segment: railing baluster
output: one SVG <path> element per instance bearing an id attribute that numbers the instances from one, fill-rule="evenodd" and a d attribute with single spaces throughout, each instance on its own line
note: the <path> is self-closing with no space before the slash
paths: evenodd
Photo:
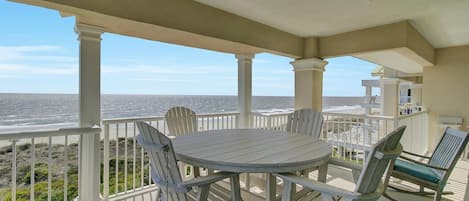
<path id="1" fill-rule="evenodd" d="M 34 201 L 35 199 L 35 163 L 36 159 L 35 146 L 35 138 L 31 138 L 31 170 L 30 175 L 31 173 L 30 182 L 30 201 Z"/>
<path id="2" fill-rule="evenodd" d="M 49 136 L 48 151 L 48 201 L 51 201 L 52 197 L 51 185 L 52 183 L 52 178 L 51 173 L 52 175 L 52 167 L 51 169 L 52 163 L 52 138 L 53 137 Z"/>
<path id="3" fill-rule="evenodd" d="M 136 189 L 136 158 L 137 160 L 136 153 L 137 149 L 136 148 L 136 143 L 137 145 L 136 138 L 136 125 L 134 121 L 133 124 L 133 177 L 132 181 L 133 181 L 132 185 L 133 187 L 133 191 L 137 190 Z"/>
<path id="4" fill-rule="evenodd" d="M 119 160 L 119 123 L 116 123 L 116 137 L 115 154 L 115 194 L 118 194 L 119 192 L 118 186 L 119 182 L 119 164 L 118 166 Z"/>
<path id="5" fill-rule="evenodd" d="M 110 127 L 109 123 L 104 123 L 104 145 L 103 152 L 104 150 L 103 157 L 103 166 L 104 164 L 103 171 L 103 195 L 104 201 L 108 201 L 109 197 L 109 173 L 110 169 L 109 164 L 110 151 L 109 147 Z"/>
<path id="6" fill-rule="evenodd" d="M 68 150 L 68 136 L 65 136 L 64 139 L 64 165 L 65 163 L 64 172 L 64 184 L 63 188 L 64 196 L 64 201 L 67 201 L 68 199 L 68 173 L 69 167 Z"/>
<path id="7" fill-rule="evenodd" d="M 125 130 L 124 133 L 124 192 L 127 192 L 128 174 L 128 125 L 127 121 L 124 125 Z"/>
<path id="8" fill-rule="evenodd" d="M 16 201 L 16 191 L 17 183 L 16 185 L 17 175 L 17 154 L 16 143 L 16 139 L 13 139 L 12 142 L 12 178 L 12 184 L 11 190 L 12 188 L 11 195 L 12 195 L 11 197 L 12 201 Z"/>

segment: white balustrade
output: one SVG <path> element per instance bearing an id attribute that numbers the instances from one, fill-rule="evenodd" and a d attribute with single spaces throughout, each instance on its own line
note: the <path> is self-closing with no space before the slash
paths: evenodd
<path id="1" fill-rule="evenodd" d="M 149 175 L 150 169 L 147 157 L 143 149 L 136 142 L 135 137 L 138 133 L 135 122 L 140 121 L 144 121 L 152 125 L 166 135 L 170 134 L 163 116 L 158 116 L 154 117 L 149 117 L 125 118 L 102 120 L 104 131 L 101 137 L 104 143 L 103 160 L 103 189 L 102 194 L 104 200 L 122 199 L 124 197 L 135 197 L 146 193 L 155 187 Z M 218 114 L 205 114 L 197 115 L 198 119 L 198 129 L 201 131 L 206 130 L 227 129 L 238 128 L 239 124 L 239 113 L 220 113 Z M 114 186 L 111 190 L 110 186 Z"/>
<path id="2" fill-rule="evenodd" d="M 101 193 L 104 200 L 117 200 L 139 196 L 156 189 L 149 176 L 150 168 L 146 154 L 136 142 L 135 137 L 138 133 L 135 122 L 140 121 L 148 122 L 165 134 L 169 135 L 164 117 L 139 117 L 102 120 L 102 125 L 104 129 L 101 135 L 103 163 L 102 182 L 103 187 Z M 406 149 L 415 152 L 422 152 L 426 151 L 428 115 L 426 111 L 404 116 L 392 117 L 333 113 L 325 112 L 321 138 L 328 141 L 334 148 L 334 157 L 340 158 L 360 164 L 365 160 L 367 152 L 375 142 L 400 125 L 407 125 L 406 132 L 401 141 Z M 11 146 L 12 156 L 11 196 L 12 200 L 20 199 L 15 195 L 18 190 L 17 177 L 19 168 L 17 164 L 19 147 L 30 144 L 29 166 L 31 170 L 37 169 L 38 161 L 46 160 L 48 169 L 47 186 L 48 200 L 52 199 L 54 187 L 53 183 L 57 176 L 53 176 L 55 170 L 51 169 L 55 160 L 63 160 L 66 165 L 62 168 L 63 190 L 65 201 L 72 195 L 69 191 L 71 182 L 78 182 L 75 178 L 71 179 L 68 172 L 73 165 L 69 164 L 77 159 L 70 158 L 78 153 L 79 135 L 96 134 L 100 132 L 100 128 L 79 128 L 77 129 L 64 129 L 53 131 L 29 132 L 4 134 L 0 134 L 0 141 L 8 142 Z M 239 113 L 224 113 L 220 114 L 206 114 L 198 115 L 198 130 L 234 129 L 239 127 Z M 287 122 L 287 113 L 275 113 L 271 114 L 251 113 L 249 125 L 253 128 L 265 129 L 284 130 Z M 36 171 L 31 171 L 29 193 L 28 199 L 35 200 L 37 187 L 33 184 L 37 183 Z M 59 143 L 63 148 L 61 158 L 57 159 L 54 151 Z M 36 154 L 41 151 L 43 156 Z"/>
<path id="3" fill-rule="evenodd" d="M 59 196 L 58 192 L 63 192 L 63 200 L 73 200 L 77 195 L 76 189 L 69 192 L 71 186 L 78 187 L 78 175 L 77 168 L 73 179 L 69 179 L 70 170 L 70 166 L 78 166 L 81 161 L 78 157 L 79 137 L 86 135 L 97 135 L 101 132 L 101 128 L 70 128 L 66 129 L 52 130 L 30 132 L 0 133 L 0 143 L 2 147 L 2 155 L 7 156 L 11 153 L 11 167 L 10 172 L 12 180 L 2 185 L 10 185 L 10 195 L 5 195 L 10 197 L 12 201 L 21 200 L 52 200 L 54 196 Z M 42 171 L 44 167 L 47 167 L 47 172 Z M 70 163 L 76 160 L 76 165 Z M 43 177 L 47 174 L 47 180 Z M 7 160 L 1 162 L 4 163 L 9 161 Z M 5 169 L 1 170 L 4 174 Z M 55 184 L 60 184 L 60 186 L 54 185 Z M 46 197 L 44 193 L 48 193 Z"/>

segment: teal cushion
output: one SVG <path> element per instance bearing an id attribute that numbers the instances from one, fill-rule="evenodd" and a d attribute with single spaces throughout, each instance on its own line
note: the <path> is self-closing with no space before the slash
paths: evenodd
<path id="1" fill-rule="evenodd" d="M 431 182 L 435 183 L 439 182 L 441 178 L 430 168 L 419 164 L 414 163 L 409 161 L 397 159 L 396 161 L 395 159 L 394 170 L 397 171 L 402 172 L 420 179 Z"/>

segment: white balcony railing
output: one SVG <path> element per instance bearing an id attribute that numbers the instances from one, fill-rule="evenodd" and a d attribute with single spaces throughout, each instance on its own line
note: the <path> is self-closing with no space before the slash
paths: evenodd
<path id="1" fill-rule="evenodd" d="M 333 113 L 327 112 L 323 113 L 324 117 L 324 121 L 321 138 L 328 141 L 334 148 L 334 156 L 345 160 L 349 160 L 358 163 L 362 163 L 368 151 L 374 143 L 399 126 L 406 124 L 407 128 L 403 138 L 401 141 L 405 149 L 413 152 L 422 153 L 426 152 L 427 138 L 427 125 L 428 119 L 427 112 L 423 111 L 409 115 L 397 117 L 376 116 L 349 114 Z M 288 113 L 265 114 L 257 113 L 253 113 L 252 122 L 251 124 L 253 128 L 270 129 L 285 129 Z"/>
<path id="2" fill-rule="evenodd" d="M 142 148 L 136 142 L 135 137 L 138 133 L 134 122 L 143 121 L 149 123 L 165 134 L 169 134 L 164 117 L 160 116 L 154 117 L 132 118 L 111 119 L 102 121 L 104 131 L 101 136 L 103 140 L 103 186 L 102 193 L 104 200 L 124 199 L 128 197 L 138 196 L 154 189 L 151 179 L 149 176 L 150 169 L 148 158 Z M 238 128 L 238 123 L 239 113 L 221 113 L 219 114 L 206 114 L 198 115 L 198 122 L 199 130 L 209 130 Z M 184 175 L 190 175 L 189 171 Z"/>
<path id="3" fill-rule="evenodd" d="M 81 161 L 79 157 L 79 138 L 83 135 L 96 135 L 101 132 L 101 128 L 72 128 L 68 129 L 64 129 L 34 132 L 28 132 L 6 133 L 0 134 L 1 153 L 2 157 L 0 164 L 1 177 L 0 188 L 3 189 L 7 188 L 7 191 L 0 192 L 0 200 L 51 200 L 55 199 L 60 200 L 72 200 L 77 196 L 78 182 L 78 166 Z"/>
<path id="4" fill-rule="evenodd" d="M 11 195 L 11 200 L 17 200 L 17 178 L 24 179 L 24 175 L 18 176 L 18 171 L 22 174 L 30 174 L 29 181 L 29 186 L 25 185 L 21 186 L 21 191 L 28 191 L 28 196 L 24 199 L 33 200 L 37 196 L 38 187 L 43 191 L 47 191 L 47 198 L 51 199 L 58 187 L 63 194 L 64 200 L 69 200 L 76 195 L 76 189 L 70 186 L 76 187 L 78 183 L 76 175 L 71 180 L 70 167 L 78 168 L 78 139 L 80 135 L 100 133 L 99 129 L 89 128 L 79 128 L 40 132 L 4 134 L 0 135 L 0 141 L 10 143 L 11 152 Z M 101 133 L 103 163 L 102 164 L 102 196 L 104 200 L 120 200 L 135 197 L 156 189 L 149 176 L 150 169 L 148 158 L 143 150 L 136 142 L 135 137 L 138 133 L 135 125 L 135 121 L 145 121 L 151 124 L 164 133 L 168 134 L 168 131 L 164 117 L 146 117 L 142 118 L 128 118 L 103 120 L 101 126 L 105 129 Z M 422 152 L 426 150 L 427 112 L 422 112 L 394 118 L 390 117 L 332 113 L 324 113 L 324 120 L 322 138 L 332 144 L 334 148 L 334 157 L 340 158 L 358 163 L 362 163 L 369 149 L 375 142 L 398 126 L 403 125 L 408 126 L 402 142 L 407 150 L 418 152 Z M 238 128 L 239 113 L 223 113 L 198 115 L 199 130 L 231 129 Z M 250 121 L 251 128 L 284 130 L 287 120 L 288 113 L 264 114 L 252 113 Z M 37 187 L 37 165 L 44 162 L 47 169 L 47 181 L 41 181 L 43 186 Z M 18 153 L 17 149 L 22 149 L 21 154 L 29 154 L 28 168 L 17 167 Z M 54 184 L 59 179 L 62 185 Z M 185 175 L 191 174 L 189 168 Z M 26 146 L 30 150 L 24 150 Z"/>

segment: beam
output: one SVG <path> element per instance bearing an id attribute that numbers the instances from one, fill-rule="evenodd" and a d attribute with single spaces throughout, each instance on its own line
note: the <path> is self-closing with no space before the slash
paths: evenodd
<path id="1" fill-rule="evenodd" d="M 319 38 L 319 43 L 318 47 L 319 51 L 319 55 L 321 58 L 334 57 L 348 55 L 365 55 L 368 53 L 392 51 L 421 65 L 422 66 L 432 66 L 435 62 L 434 54 L 435 50 L 422 35 L 418 33 L 408 21 L 403 21 L 396 23 L 390 24 L 344 33 Z"/>
<path id="2" fill-rule="evenodd" d="M 215 40 L 215 45 L 220 46 L 219 40 L 225 41 L 230 45 L 237 44 L 242 48 L 248 46 L 256 52 L 266 51 L 295 58 L 303 57 L 303 39 L 297 36 L 245 18 L 194 1 L 182 0 L 124 0 L 120 1 L 110 0 L 88 1 L 53 0 L 12 0 L 14 1 L 49 8 L 66 13 L 71 13 L 77 16 L 81 22 L 103 27 L 105 31 L 153 40 L 166 42 L 232 53 L 246 53 L 246 49 L 230 49 L 222 50 L 218 47 L 210 45 L 210 39 Z M 175 38 L 170 36 L 174 32 L 159 32 L 164 35 L 150 35 L 144 34 L 150 26 L 159 29 L 172 30 L 186 37 L 179 37 Z M 146 26 L 127 25 L 130 22 L 137 22 Z M 209 42 L 197 43 L 197 40 L 206 40 Z M 97 23 L 105 21 L 107 23 L 99 24 L 91 23 L 92 21 Z M 188 43 L 186 38 L 194 39 Z"/>

